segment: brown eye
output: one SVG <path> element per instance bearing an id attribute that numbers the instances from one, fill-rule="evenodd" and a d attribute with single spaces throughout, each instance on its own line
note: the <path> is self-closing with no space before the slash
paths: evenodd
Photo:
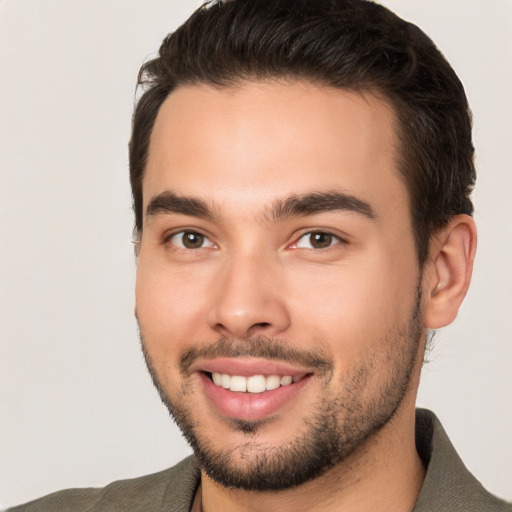
<path id="1" fill-rule="evenodd" d="M 193 249 L 199 248 L 203 245 L 205 237 L 197 233 L 191 232 L 184 232 L 182 240 L 183 240 L 183 244 L 186 248 Z"/>
<path id="2" fill-rule="evenodd" d="M 173 235 L 168 241 L 178 247 L 186 249 L 198 249 L 204 247 L 210 247 L 213 245 L 207 237 L 199 233 L 192 231 L 183 231 Z"/>
<path id="3" fill-rule="evenodd" d="M 312 247 L 319 249 L 329 247 L 332 243 L 332 235 L 325 233 L 312 233 L 310 236 L 310 242 Z"/>
<path id="4" fill-rule="evenodd" d="M 296 246 L 298 248 L 321 249 L 325 249 L 342 241 L 338 236 L 337 236 L 327 232 L 311 232 L 305 234 L 297 241 Z"/>

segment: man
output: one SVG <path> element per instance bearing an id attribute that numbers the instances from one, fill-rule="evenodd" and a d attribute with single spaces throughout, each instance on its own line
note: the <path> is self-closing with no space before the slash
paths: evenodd
<path id="1" fill-rule="evenodd" d="M 164 41 L 158 58 L 144 65 L 139 78 L 146 89 L 135 110 L 130 153 L 138 261 L 136 314 L 147 364 L 159 393 L 194 450 L 195 456 L 164 472 L 94 490 L 66 490 L 20 508 L 24 510 L 399 510 L 511 510 L 510 506 L 487 493 L 462 465 L 436 417 L 428 411 L 415 411 L 415 399 L 429 331 L 453 322 L 470 283 L 476 240 L 470 195 L 475 179 L 469 110 L 461 83 L 429 39 L 416 27 L 404 22 L 380 6 L 365 1 L 283 0 L 235 0 L 207 4 Z"/>

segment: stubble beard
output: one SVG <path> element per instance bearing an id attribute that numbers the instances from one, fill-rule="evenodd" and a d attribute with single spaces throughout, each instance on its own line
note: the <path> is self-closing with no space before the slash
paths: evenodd
<path id="1" fill-rule="evenodd" d="M 190 347 L 182 353 L 180 360 L 182 379 L 180 392 L 171 397 L 162 385 L 146 348 L 143 333 L 140 333 L 142 349 L 153 382 L 168 410 L 192 448 L 201 469 L 213 480 L 226 487 L 255 491 L 277 491 L 292 488 L 315 478 L 344 461 L 393 418 L 408 391 L 417 360 L 421 337 L 421 289 L 418 285 L 415 303 L 408 320 L 402 326 L 396 326 L 375 343 L 389 347 L 383 359 L 368 357 L 361 365 L 340 376 L 334 375 L 332 358 L 321 352 L 298 352 L 279 340 L 267 337 L 251 338 L 250 343 L 223 338 L 205 348 Z M 218 448 L 208 434 L 208 425 L 203 425 L 195 407 L 188 368 L 198 357 L 232 357 L 253 356 L 295 363 L 300 362 L 317 369 L 323 389 L 323 397 L 303 421 L 300 429 L 290 433 L 289 440 L 276 446 L 258 442 L 258 431 L 273 427 L 267 420 L 248 421 L 232 419 L 229 424 L 234 432 L 243 433 L 245 440 L 235 447 Z M 373 381 L 384 363 L 389 371 L 378 388 L 368 393 L 374 386 Z M 343 383 L 342 390 L 335 395 L 327 390 L 329 382 L 337 376 Z"/>

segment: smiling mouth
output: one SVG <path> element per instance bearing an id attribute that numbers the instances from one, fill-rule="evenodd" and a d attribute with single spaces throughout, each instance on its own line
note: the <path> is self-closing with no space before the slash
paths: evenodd
<path id="1" fill-rule="evenodd" d="M 296 375 L 267 375 L 256 375 L 248 376 L 232 375 L 216 372 L 204 372 L 211 381 L 217 386 L 233 392 L 250 393 L 256 394 L 277 389 L 281 387 L 285 387 L 298 382 L 304 378 L 308 374 L 304 373 Z"/>

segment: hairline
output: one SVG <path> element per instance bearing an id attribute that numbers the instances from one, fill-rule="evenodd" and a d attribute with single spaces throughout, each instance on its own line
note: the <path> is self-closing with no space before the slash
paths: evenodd
<path id="1" fill-rule="evenodd" d="M 414 216 L 412 190 L 407 181 L 406 167 L 410 158 L 405 155 L 405 149 L 402 141 L 406 139 L 404 123 L 400 115 L 400 110 L 396 104 L 398 100 L 383 92 L 377 85 L 363 82 L 353 86 L 343 86 L 335 84 L 331 81 L 303 74 L 284 71 L 283 73 L 267 73 L 263 76 L 254 75 L 234 76 L 227 75 L 223 80 L 216 81 L 196 78 L 185 80 L 177 84 L 169 90 L 156 111 L 150 130 L 147 148 L 146 162 L 140 176 L 141 209 L 144 213 L 143 188 L 142 183 L 147 170 L 152 138 L 156 121 L 163 105 L 172 94 L 185 87 L 210 87 L 220 91 L 230 89 L 237 90 L 245 85 L 258 83 L 265 84 L 279 84 L 291 86 L 301 84 L 313 85 L 314 87 L 345 91 L 357 94 L 364 98 L 369 95 L 386 105 L 391 114 L 393 134 L 391 138 L 396 175 L 406 187 L 410 223 L 414 239 L 419 265 L 423 266 L 427 259 L 427 255 L 423 254 L 422 241 L 417 230 L 417 223 Z M 141 221 L 141 226 L 137 230 L 140 237 L 144 226 Z M 435 234 L 434 230 L 428 240 L 429 244 Z M 147 92 L 151 92 L 151 86 L 143 95 Z"/>

